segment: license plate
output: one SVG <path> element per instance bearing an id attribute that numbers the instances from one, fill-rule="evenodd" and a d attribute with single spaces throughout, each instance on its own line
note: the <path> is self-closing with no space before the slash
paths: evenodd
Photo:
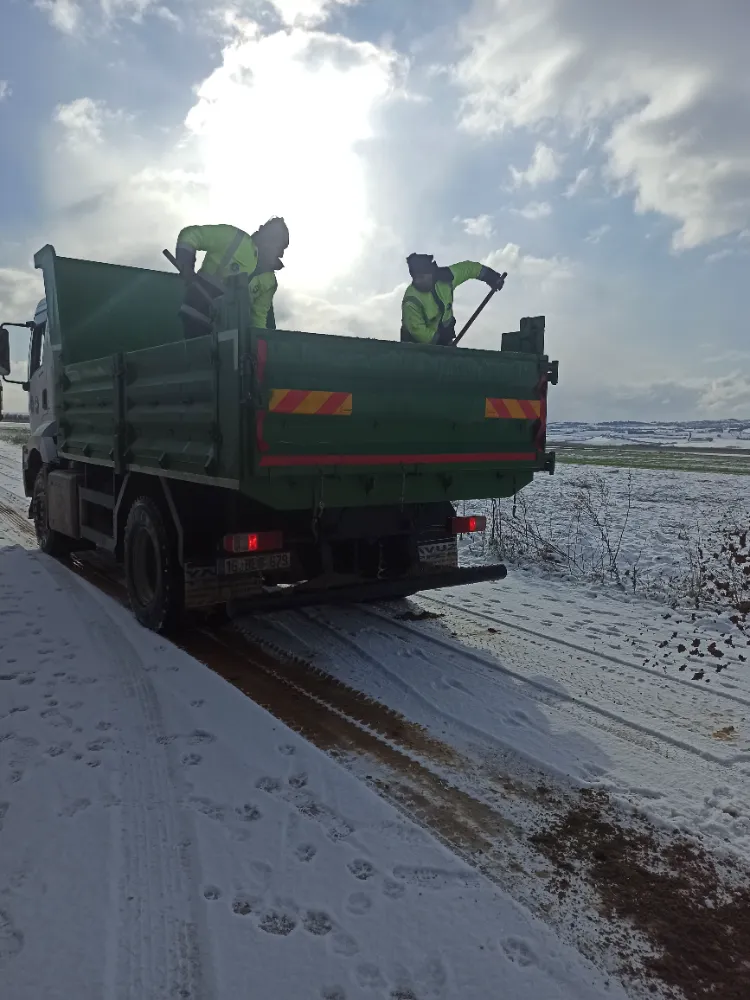
<path id="1" fill-rule="evenodd" d="M 217 571 L 219 575 L 225 576 L 269 571 L 289 568 L 291 564 L 291 555 L 288 551 L 281 553 L 276 553 L 219 559 L 217 563 Z"/>
<path id="2" fill-rule="evenodd" d="M 456 539 L 445 541 L 418 545 L 419 560 L 422 565 L 432 568 L 456 568 L 458 564 L 458 549 Z"/>

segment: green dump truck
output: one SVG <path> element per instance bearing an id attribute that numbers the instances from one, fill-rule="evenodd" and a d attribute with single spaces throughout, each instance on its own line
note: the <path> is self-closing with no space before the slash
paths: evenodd
<path id="1" fill-rule="evenodd" d="M 554 455 L 545 450 L 547 386 L 557 382 L 557 365 L 544 354 L 544 317 L 522 320 L 519 331 L 503 334 L 501 351 L 457 349 L 250 327 L 246 276 L 234 276 L 214 309 L 212 334 L 185 341 L 178 316 L 184 285 L 177 274 L 61 257 L 48 245 L 34 257 L 43 274 L 45 295 L 31 322 L 29 359 L 30 438 L 23 451 L 23 478 L 40 547 L 52 555 L 93 547 L 111 552 L 123 565 L 133 612 L 141 623 L 159 631 L 173 626 L 185 609 L 207 608 L 237 600 L 257 609 L 342 600 L 362 601 L 403 596 L 424 590 L 505 577 L 503 565 L 458 567 L 458 534 L 485 529 L 483 516 L 457 516 L 457 501 L 511 496 L 531 482 L 535 472 L 554 471 Z"/>

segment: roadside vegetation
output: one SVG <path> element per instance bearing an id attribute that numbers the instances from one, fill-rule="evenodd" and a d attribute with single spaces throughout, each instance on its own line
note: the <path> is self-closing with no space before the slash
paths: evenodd
<path id="1" fill-rule="evenodd" d="M 631 595 L 665 601 L 675 607 L 713 608 L 750 615 L 750 500 L 741 503 L 743 481 L 727 476 L 708 477 L 699 498 L 677 492 L 685 480 L 680 475 L 667 482 L 648 471 L 623 470 L 615 475 L 583 466 L 562 470 L 552 479 L 537 483 L 510 499 L 492 501 L 487 506 L 488 530 L 483 538 L 464 542 L 474 558 L 497 558 L 517 567 L 538 569 L 549 575 L 572 578 L 580 582 L 613 586 Z"/>

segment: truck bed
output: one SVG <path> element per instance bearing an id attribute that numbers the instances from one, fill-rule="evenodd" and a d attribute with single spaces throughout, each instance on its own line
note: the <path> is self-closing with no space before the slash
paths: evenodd
<path id="1" fill-rule="evenodd" d="M 535 472 L 552 471 L 555 457 L 545 451 L 547 383 L 556 380 L 556 368 L 543 352 L 543 317 L 523 320 L 519 331 L 503 335 L 501 351 L 454 349 L 381 340 L 251 328 L 247 323 L 246 292 L 239 280 L 224 298 L 215 334 L 189 341 L 176 339 L 173 324 L 161 343 L 160 326 L 148 327 L 150 314 L 161 320 L 165 314 L 164 300 L 158 300 L 161 277 L 169 304 L 175 301 L 174 276 L 135 269 L 48 256 L 42 262 L 47 296 L 68 304 L 56 314 L 64 369 L 59 432 L 62 457 L 113 467 L 117 472 L 141 471 L 228 487 L 277 509 L 309 509 L 312 505 L 343 507 L 509 496 L 530 482 Z M 88 288 L 98 288 L 94 268 L 107 268 L 105 298 L 110 304 L 119 284 L 131 288 L 127 309 L 141 305 L 131 350 L 128 341 L 129 323 L 109 307 L 108 321 L 117 334 L 109 338 L 105 322 L 98 337 L 84 314 L 102 308 L 94 292 L 86 299 L 83 277 L 88 268 Z M 149 288 L 149 297 L 138 302 L 138 286 Z M 84 357 L 108 345 L 113 349 L 94 357 Z"/>

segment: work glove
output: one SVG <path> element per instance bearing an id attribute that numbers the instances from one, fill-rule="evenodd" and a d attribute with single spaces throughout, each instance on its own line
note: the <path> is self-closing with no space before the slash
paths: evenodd
<path id="1" fill-rule="evenodd" d="M 195 252 L 185 247 L 177 247 L 175 257 L 180 273 L 186 279 L 190 278 L 194 273 L 196 256 Z"/>
<path id="2" fill-rule="evenodd" d="M 498 290 L 502 288 L 504 283 L 505 277 L 493 269 L 486 266 L 482 266 L 479 279 L 491 287 Z"/>

